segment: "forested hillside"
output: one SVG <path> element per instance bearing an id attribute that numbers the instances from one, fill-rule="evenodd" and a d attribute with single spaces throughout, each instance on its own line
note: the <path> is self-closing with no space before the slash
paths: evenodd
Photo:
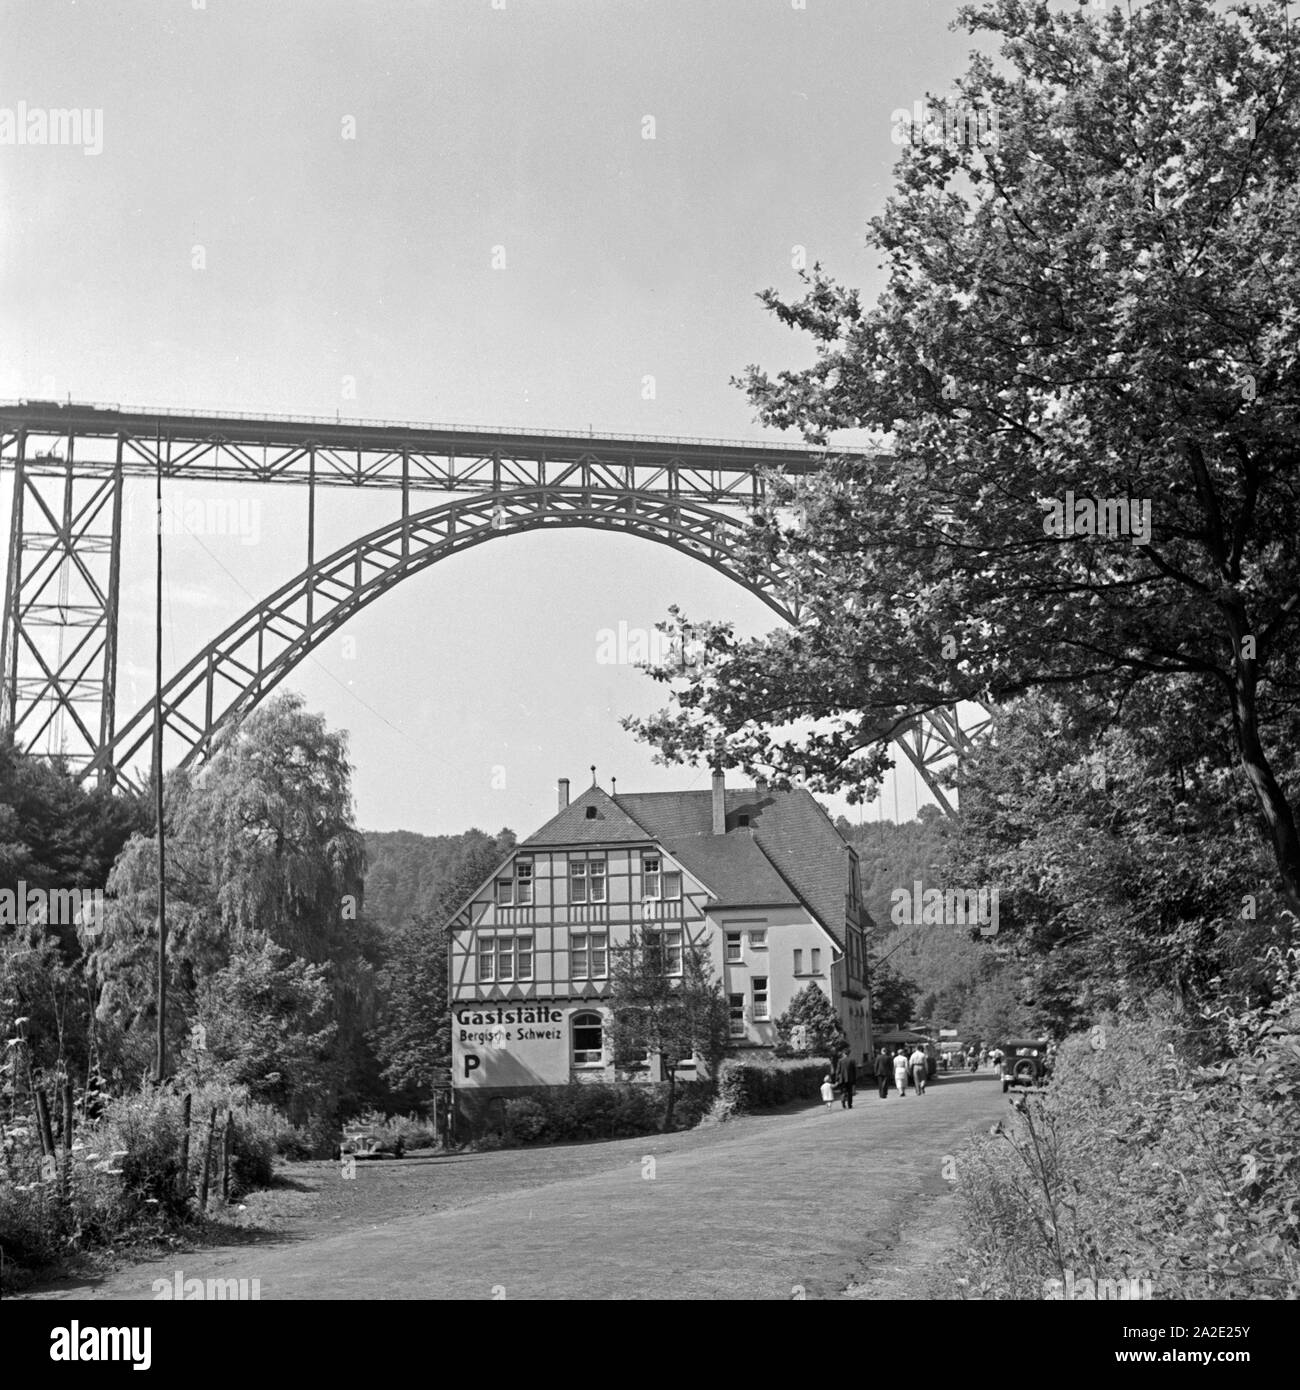
<path id="1" fill-rule="evenodd" d="M 410 831 L 364 831 L 367 860 L 365 887 L 365 909 L 368 920 L 386 934 L 400 929 L 413 916 L 437 915 L 439 911 L 454 911 L 455 904 L 446 901 L 449 887 L 462 883 L 468 867 L 492 860 L 494 864 L 505 858 L 515 845 L 514 832 L 504 828 L 493 837 L 475 828 L 457 835 L 430 836 Z"/>

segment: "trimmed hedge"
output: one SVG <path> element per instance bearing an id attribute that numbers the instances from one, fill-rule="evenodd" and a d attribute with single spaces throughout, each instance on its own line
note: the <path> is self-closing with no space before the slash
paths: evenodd
<path id="1" fill-rule="evenodd" d="M 659 1132 L 666 1101 L 666 1087 L 661 1083 L 613 1083 L 572 1081 L 564 1086 L 538 1088 L 534 1094 L 507 1099 L 504 1104 L 505 1123 L 499 1142 L 518 1145 L 582 1140 L 623 1138 Z M 712 1099 L 712 1089 L 706 1082 L 678 1082 L 673 1129 L 692 1128 L 706 1112 Z"/>
<path id="2" fill-rule="evenodd" d="M 719 1080 L 718 1097 L 715 1113 L 719 1118 L 780 1106 L 791 1101 L 820 1099 L 820 1087 L 829 1069 L 826 1062 L 790 1061 L 753 1063 L 729 1060 L 723 1063 Z"/>

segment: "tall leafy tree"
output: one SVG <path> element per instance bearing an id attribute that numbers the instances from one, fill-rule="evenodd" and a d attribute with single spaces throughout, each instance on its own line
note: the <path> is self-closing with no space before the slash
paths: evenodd
<path id="1" fill-rule="evenodd" d="M 1207 717 L 1207 739 L 1227 738 L 1254 798 L 1258 826 L 1288 900 L 1300 905 L 1300 848 L 1293 795 L 1278 772 L 1279 750 L 1295 737 L 1300 570 L 1300 489 L 1296 488 L 1300 343 L 1300 58 L 1284 0 L 1221 7 L 1208 0 L 1159 0 L 1098 15 L 1017 0 L 962 10 L 965 27 L 1000 39 L 1001 61 L 975 56 L 953 99 L 997 119 L 997 141 L 943 139 L 922 126 L 901 153 L 895 196 L 867 232 L 888 274 L 874 308 L 815 266 L 799 299 L 761 296 L 781 321 L 812 336 L 815 364 L 773 376 L 752 366 L 742 382 L 763 421 L 821 441 L 840 428 L 879 431 L 891 458 L 833 457 L 804 483 L 774 485 L 776 509 L 757 519 L 749 549 L 754 566 L 783 565 L 801 606 L 795 629 L 738 642 L 727 624 L 689 624 L 712 660 L 687 672 L 674 709 L 630 725 L 676 760 L 713 756 L 786 777 L 802 767 L 813 786 L 859 793 L 881 774 L 887 737 L 919 712 L 988 692 L 997 701 L 1034 689 L 1082 689 L 1114 711 L 1144 683 L 1162 682 Z M 1064 509 L 1070 495 L 1137 508 L 1110 514 L 1110 535 L 1087 534 L 1085 516 Z"/>
<path id="2" fill-rule="evenodd" d="M 260 707 L 221 740 L 208 763 L 196 774 L 176 771 L 166 782 L 169 989 L 174 1048 L 187 1036 L 202 986 L 244 953 L 261 953 L 268 941 L 301 961 L 324 967 L 329 981 L 337 1076 L 341 1085 L 353 1048 L 371 1019 L 373 1004 L 373 951 L 361 913 L 365 846 L 354 823 L 345 734 L 328 730 L 322 717 L 304 711 L 300 697 L 284 693 Z M 152 1027 L 154 988 L 152 945 L 156 912 L 156 839 L 136 836 L 123 851 L 109 885 L 116 898 L 93 959 L 101 1016 L 138 1035 Z"/>
<path id="3" fill-rule="evenodd" d="M 610 949 L 610 989 L 605 1001 L 611 1012 L 611 1051 L 616 1069 L 625 1070 L 641 1065 L 648 1055 L 659 1058 L 667 1084 L 663 1129 L 671 1129 L 676 1099 L 676 1070 L 697 1055 L 705 1059 L 714 1077 L 728 1040 L 729 1012 L 722 988 L 702 947 L 687 942 L 682 949 L 681 974 L 671 973 L 675 962 L 668 960 L 661 933 L 634 928 L 627 944 Z"/>
<path id="4" fill-rule="evenodd" d="M 1120 723 L 1039 693 L 999 713 L 992 736 L 965 765 L 959 875 L 970 882 L 994 882 L 1000 886 L 1000 930 L 990 947 L 1024 983 L 1020 999 L 1040 1021 L 1058 1029 L 1083 1026 L 1107 1009 L 1129 1007 L 1156 990 L 1169 990 L 1191 1009 L 1223 992 L 1255 1003 L 1271 985 L 1263 960 L 1269 946 L 1290 942 L 1289 919 L 1270 883 L 1268 848 L 1250 831 L 1254 800 L 1228 743 L 1209 751 L 1194 718 L 1174 728 L 1174 715 L 1151 686 L 1133 700 Z M 1295 752 L 1279 764 L 1287 781 L 1295 780 Z"/>

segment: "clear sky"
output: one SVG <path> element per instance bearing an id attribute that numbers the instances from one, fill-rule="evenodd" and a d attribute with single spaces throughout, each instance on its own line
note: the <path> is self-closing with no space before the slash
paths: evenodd
<path id="1" fill-rule="evenodd" d="M 973 42 L 947 28 L 959 5 L 922 0 L 616 0 L 0 0 L 0 108 L 79 108 L 102 113 L 102 149 L 0 145 L 0 398 L 49 397 L 140 405 L 758 439 L 763 434 L 731 377 L 753 361 L 773 369 L 805 364 L 809 347 L 764 312 L 753 296 L 766 285 L 795 292 L 794 248 L 868 291 L 880 281 L 862 229 L 891 191 L 891 111 L 946 91 Z M 732 617 L 744 633 L 772 626 L 770 610 L 711 570 L 658 545 L 568 530 L 489 543 L 410 579 L 297 669 L 286 683 L 350 737 L 360 824 L 444 833 L 476 826 L 530 832 L 552 812 L 557 776 L 635 791 L 707 785 L 706 771 L 658 768 L 618 721 L 659 707 L 665 691 L 634 669 L 597 662 L 601 629 L 650 629 L 674 602 L 693 617 Z M 245 535 L 175 536 L 167 553 L 166 662 L 174 670 L 254 600 L 301 568 L 306 548 L 302 489 L 213 489 L 211 494 L 257 504 Z M 127 717 L 150 694 L 152 609 L 150 484 L 129 484 L 118 717 Z M 393 516 L 397 495 L 329 491 L 319 502 L 322 553 Z M 895 799 L 903 819 L 915 810 L 915 780 L 902 775 Z M 0 519 L 8 532 L 8 479 Z"/>

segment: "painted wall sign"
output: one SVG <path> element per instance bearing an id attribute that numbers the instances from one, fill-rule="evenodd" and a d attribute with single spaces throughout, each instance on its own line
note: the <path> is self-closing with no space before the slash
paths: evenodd
<path id="1" fill-rule="evenodd" d="M 462 1088 L 562 1084 L 569 1080 L 568 1027 L 563 1010 L 533 1005 L 491 1005 L 458 1006 L 453 1013 L 453 1073 L 455 1086 Z"/>

